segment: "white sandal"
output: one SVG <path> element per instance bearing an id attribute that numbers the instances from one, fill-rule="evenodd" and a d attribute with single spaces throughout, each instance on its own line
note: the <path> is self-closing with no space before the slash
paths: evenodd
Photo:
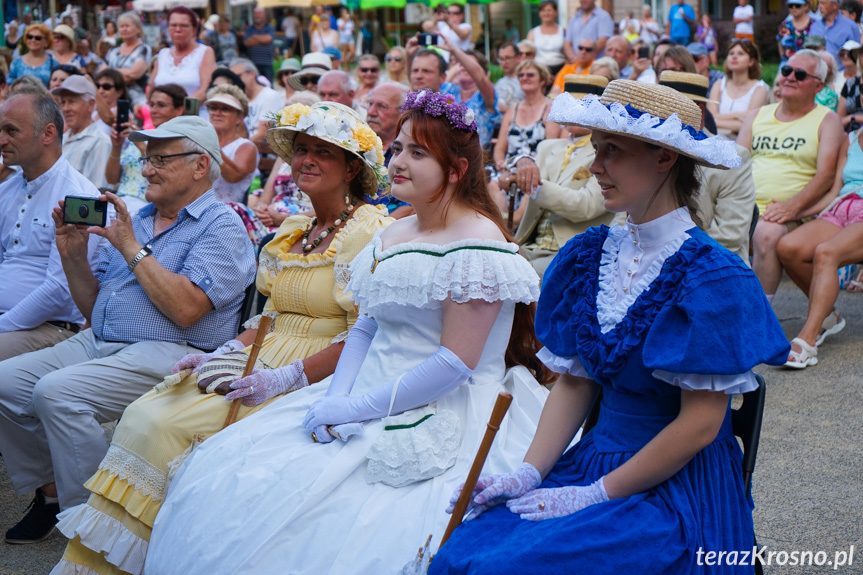
<path id="1" fill-rule="evenodd" d="M 816 347 L 821 345 L 827 336 L 834 335 L 840 332 L 845 327 L 846 323 L 844 317 L 839 316 L 839 313 L 834 309 L 824 320 L 822 323 L 822 331 L 816 339 Z"/>
<path id="2" fill-rule="evenodd" d="M 809 366 L 813 366 L 818 363 L 817 354 L 818 351 L 816 346 L 812 346 L 800 338 L 795 338 L 791 340 L 792 347 L 795 344 L 799 346 L 801 351 L 797 352 L 792 349 L 789 354 L 788 359 L 784 366 L 798 369 L 803 369 Z"/>

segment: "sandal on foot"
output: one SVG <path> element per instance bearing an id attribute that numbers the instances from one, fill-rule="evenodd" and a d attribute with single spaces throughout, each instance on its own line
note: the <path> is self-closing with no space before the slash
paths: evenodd
<path id="1" fill-rule="evenodd" d="M 793 347 L 784 366 L 798 369 L 803 369 L 809 366 L 813 366 L 818 363 L 816 346 L 812 346 L 800 338 L 795 338 L 791 340 L 792 346 L 796 344 L 802 351 L 794 351 Z"/>
<path id="2" fill-rule="evenodd" d="M 840 332 L 845 327 L 846 323 L 845 319 L 839 315 L 839 313 L 834 309 L 824 320 L 821 325 L 822 331 L 817 338 L 815 343 L 816 347 L 821 345 L 827 336 L 834 335 Z"/>

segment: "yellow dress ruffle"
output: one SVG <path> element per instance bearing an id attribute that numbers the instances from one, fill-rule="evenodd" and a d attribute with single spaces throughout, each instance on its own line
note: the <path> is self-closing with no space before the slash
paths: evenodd
<path id="1" fill-rule="evenodd" d="M 177 385 L 160 392 L 150 391 L 127 407 L 114 434 L 112 443 L 98 470 L 84 486 L 92 492 L 87 503 L 62 512 L 59 527 L 70 540 L 63 558 L 51 574 L 108 573 L 141 572 L 153 523 L 166 491 L 170 464 L 196 441 L 212 436 L 222 428 L 230 404 L 222 395 L 204 394 L 197 389 L 197 377 L 193 374 Z M 289 248 L 301 238 L 310 221 L 307 216 L 294 216 L 285 220 L 274 239 L 262 250 L 257 278 L 257 289 L 268 298 L 264 313 L 277 314 L 272 332 L 266 336 L 258 359 L 275 368 L 310 356 L 343 339 L 357 318 L 357 312 L 345 288 L 349 279 L 348 264 L 371 239 L 376 231 L 392 222 L 386 215 L 386 209 L 365 205 L 357 209 L 354 215 L 337 234 L 325 252 L 306 256 L 290 253 Z M 255 407 L 240 406 L 238 420 L 267 406 L 275 398 Z"/>

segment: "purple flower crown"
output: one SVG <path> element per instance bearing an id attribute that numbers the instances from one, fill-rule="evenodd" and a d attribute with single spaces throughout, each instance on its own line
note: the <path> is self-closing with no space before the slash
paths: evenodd
<path id="1" fill-rule="evenodd" d="M 460 102 L 452 95 L 424 89 L 416 92 L 409 92 L 401 109 L 403 112 L 414 109 L 422 109 L 426 114 L 436 117 L 444 116 L 453 128 L 473 132 L 477 130 L 474 112 Z"/>

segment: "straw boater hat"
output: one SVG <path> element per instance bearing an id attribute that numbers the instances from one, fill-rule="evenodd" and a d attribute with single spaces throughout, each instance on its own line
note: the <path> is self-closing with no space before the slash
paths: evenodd
<path id="1" fill-rule="evenodd" d="M 709 88 L 709 79 L 701 74 L 666 70 L 660 73 L 659 84 L 676 90 L 696 102 L 711 103 L 716 104 L 720 103 L 708 98 Z"/>
<path id="2" fill-rule="evenodd" d="M 675 90 L 668 87 L 627 80 L 616 80 L 609 83 L 600 98 L 591 94 L 579 100 L 567 93 L 560 94 L 553 101 L 548 120 L 564 125 L 574 125 L 598 131 L 625 136 L 670 149 L 694 159 L 702 165 L 723 169 L 738 167 L 742 164 L 733 141 L 717 137 L 709 137 L 695 128 L 701 124 L 701 111 L 695 103 Z"/>
<path id="3" fill-rule="evenodd" d="M 576 98 L 582 98 L 590 94 L 597 96 L 601 95 L 608 84 L 608 80 L 605 76 L 595 75 L 570 74 L 564 77 L 564 91 Z"/>
<path id="4" fill-rule="evenodd" d="M 364 162 L 363 170 L 359 176 L 365 193 L 373 197 L 389 193 L 389 180 L 384 160 L 384 152 L 381 140 L 353 109 L 337 103 L 326 101 L 307 106 L 303 104 L 293 104 L 280 111 L 273 120 L 273 127 L 267 131 L 267 140 L 277 155 L 290 165 L 292 157 L 294 141 L 297 134 L 302 132 L 338 146 L 354 154 Z"/>
<path id="5" fill-rule="evenodd" d="M 332 70 L 332 61 L 329 55 L 320 52 L 312 52 L 303 56 L 302 61 L 302 67 L 300 71 L 293 74 L 288 80 L 289 85 L 296 90 L 303 90 L 302 80 L 307 77 L 312 76 L 320 77 L 328 71 Z"/>

